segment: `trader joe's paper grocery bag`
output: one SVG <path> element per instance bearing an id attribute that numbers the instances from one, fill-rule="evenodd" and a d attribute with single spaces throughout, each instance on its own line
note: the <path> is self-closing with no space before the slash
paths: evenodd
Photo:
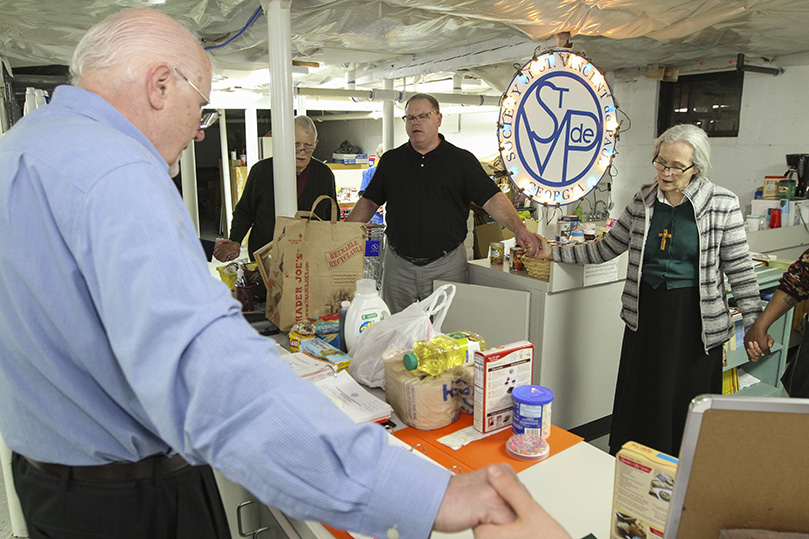
<path id="1" fill-rule="evenodd" d="M 355 291 L 357 281 L 363 277 L 365 246 L 365 224 L 337 222 L 339 209 L 335 201 L 326 196 L 321 196 L 314 202 L 311 212 L 298 212 L 294 218 L 277 217 L 273 241 L 255 252 L 254 256 L 267 289 L 266 317 L 282 331 L 288 331 L 294 322 L 316 316 L 321 316 L 338 311 L 343 300 L 351 300 Z M 319 221 L 313 212 L 322 200 L 331 200 L 332 210 L 330 221 Z M 304 217 L 315 216 L 310 220 Z"/>

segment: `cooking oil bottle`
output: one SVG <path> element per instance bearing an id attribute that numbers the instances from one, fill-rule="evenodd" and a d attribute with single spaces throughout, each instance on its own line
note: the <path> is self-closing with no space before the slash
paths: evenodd
<path id="1" fill-rule="evenodd" d="M 474 363 L 474 351 L 485 348 L 485 340 L 477 334 L 470 332 L 462 331 L 446 335 L 439 335 L 428 341 L 418 341 L 414 343 L 412 352 L 405 354 L 403 361 L 405 368 L 417 374 L 424 374 L 432 376 L 437 376 L 454 367 Z"/>

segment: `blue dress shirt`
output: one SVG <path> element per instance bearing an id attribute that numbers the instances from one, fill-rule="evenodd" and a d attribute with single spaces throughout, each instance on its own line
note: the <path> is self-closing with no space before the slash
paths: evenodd
<path id="1" fill-rule="evenodd" d="M 227 286 L 210 276 L 198 237 L 159 152 L 139 130 L 100 96 L 75 87 L 61 86 L 50 103 L 25 117 L 0 139 L 0 403 L 0 431 L 11 449 L 36 460 L 72 465 L 89 465 L 138 460 L 157 453 L 178 452 L 191 463 L 211 465 L 267 503 L 297 518 L 323 521 L 340 528 L 383 537 L 394 526 L 402 537 L 427 537 L 450 478 L 447 471 L 387 444 L 385 431 L 377 425 L 356 426 L 310 383 L 299 378 L 277 354 L 274 341 L 260 336 L 246 323 Z"/>

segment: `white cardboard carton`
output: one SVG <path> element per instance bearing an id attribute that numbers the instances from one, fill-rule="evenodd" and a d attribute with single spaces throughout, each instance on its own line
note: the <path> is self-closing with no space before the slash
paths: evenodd
<path id="1" fill-rule="evenodd" d="M 512 424 L 513 416 L 513 408 L 512 391 L 516 386 L 532 384 L 533 354 L 533 345 L 528 341 L 519 341 L 514 343 L 475 352 L 474 429 L 486 433 L 501 429 Z"/>

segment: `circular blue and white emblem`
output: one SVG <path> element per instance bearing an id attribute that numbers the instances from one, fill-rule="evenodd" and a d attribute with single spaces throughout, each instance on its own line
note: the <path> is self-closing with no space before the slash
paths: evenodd
<path id="1" fill-rule="evenodd" d="M 502 161 L 514 184 L 533 200 L 543 204 L 571 204 L 591 191 L 605 175 L 614 155 L 615 136 L 619 125 L 612 93 L 602 73 L 586 58 L 569 50 L 558 49 L 547 51 L 523 65 L 508 87 L 501 105 L 497 131 Z"/>

